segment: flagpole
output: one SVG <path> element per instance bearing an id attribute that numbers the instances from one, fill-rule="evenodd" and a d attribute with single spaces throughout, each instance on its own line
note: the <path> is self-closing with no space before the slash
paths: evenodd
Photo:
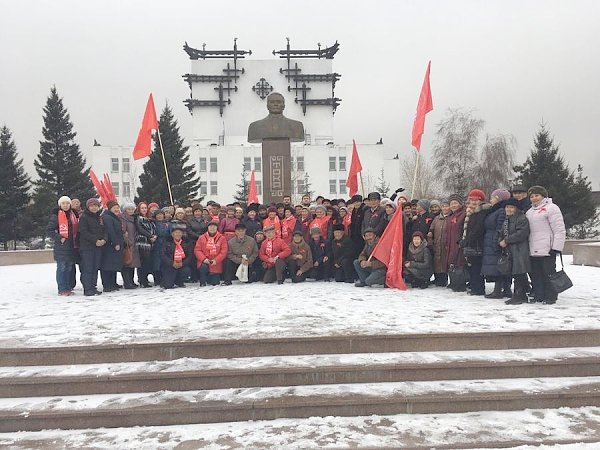
<path id="1" fill-rule="evenodd" d="M 415 166 L 414 176 L 412 188 L 411 193 L 411 200 L 413 200 L 415 196 L 415 191 L 417 176 L 419 163 L 420 155 L 420 151 L 417 151 L 417 156 Z"/>
<path id="2" fill-rule="evenodd" d="M 159 144 L 161 151 L 164 167 L 166 178 L 169 194 L 170 200 L 170 204 L 173 205 L 174 204 L 173 199 L 170 183 L 169 176 L 166 163 L 165 155 L 159 129 L 157 127 L 157 132 L 158 136 Z"/>
<path id="3" fill-rule="evenodd" d="M 365 193 L 364 189 L 364 185 L 362 176 L 362 172 L 363 171 L 359 172 L 361 185 L 361 192 L 364 200 Z"/>

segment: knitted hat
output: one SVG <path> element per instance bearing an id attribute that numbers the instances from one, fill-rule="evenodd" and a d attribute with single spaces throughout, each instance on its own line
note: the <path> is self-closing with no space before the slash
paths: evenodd
<path id="1" fill-rule="evenodd" d="M 277 208 L 274 206 L 270 206 L 269 208 L 268 206 L 267 212 L 270 213 L 277 213 Z"/>
<path id="2" fill-rule="evenodd" d="M 505 201 L 505 206 L 514 206 L 518 208 L 519 207 L 519 203 L 518 200 L 512 197 Z"/>
<path id="3" fill-rule="evenodd" d="M 134 203 L 129 201 L 125 201 L 121 206 L 121 210 L 124 211 L 127 209 L 136 209 L 136 207 Z"/>
<path id="4" fill-rule="evenodd" d="M 482 190 L 478 189 L 473 189 L 469 192 L 468 197 L 468 199 L 473 199 L 477 200 L 484 201 L 486 197 L 484 192 Z"/>
<path id="5" fill-rule="evenodd" d="M 435 206 L 441 206 L 441 202 L 438 200 L 434 200 L 436 199 L 432 200 L 431 199 L 430 206 L 430 207 Z"/>
<path id="6" fill-rule="evenodd" d="M 451 194 L 448 198 L 448 203 L 450 203 L 452 201 L 456 201 L 460 204 L 463 205 L 464 203 L 464 201 L 461 195 L 454 193 L 456 194 Z"/>
<path id="7" fill-rule="evenodd" d="M 96 198 L 93 197 L 93 198 L 88 199 L 86 202 L 86 208 L 88 208 L 93 205 L 100 206 L 100 201 Z"/>
<path id="8" fill-rule="evenodd" d="M 449 205 L 450 199 L 448 198 L 442 198 L 440 201 L 440 206 L 443 205 Z"/>
<path id="9" fill-rule="evenodd" d="M 327 212 L 327 208 L 321 205 L 319 205 L 315 207 L 315 212 L 320 211 L 324 212 L 325 213 Z"/>
<path id="10" fill-rule="evenodd" d="M 548 193 L 547 189 L 541 186 L 536 185 L 529 188 L 528 192 L 528 196 L 530 196 L 533 194 L 538 194 L 543 196 L 544 197 L 548 197 Z"/>
<path id="11" fill-rule="evenodd" d="M 148 209 L 150 210 L 154 208 L 159 208 L 159 207 L 158 203 L 154 202 L 150 202 L 152 203 L 148 204 Z"/>
<path id="12" fill-rule="evenodd" d="M 320 235 L 321 233 L 321 229 L 318 227 L 314 227 L 310 229 L 310 234 L 311 236 L 316 235 Z"/>
<path id="13" fill-rule="evenodd" d="M 397 206 L 394 202 L 390 201 L 384 205 L 382 206 L 386 207 L 389 206 L 393 208 L 395 211 Z"/>
<path id="14" fill-rule="evenodd" d="M 413 239 L 415 237 L 420 237 L 422 241 L 423 239 L 424 241 L 425 237 L 424 233 L 420 231 L 417 231 L 412 234 Z"/>
<path id="15" fill-rule="evenodd" d="M 119 206 L 117 202 L 114 200 L 109 200 L 107 203 L 107 210 L 111 210 L 114 206 Z"/>
<path id="16" fill-rule="evenodd" d="M 342 224 L 334 224 L 332 228 L 333 228 L 333 231 L 345 231 L 344 225 Z"/>
<path id="17" fill-rule="evenodd" d="M 418 199 L 417 205 L 421 207 L 426 211 L 427 211 L 430 209 L 431 203 L 429 200 L 425 199 L 420 199 L 419 201 Z"/>
<path id="18" fill-rule="evenodd" d="M 58 199 L 58 203 L 57 201 L 59 208 L 61 205 L 61 203 L 65 202 L 69 202 L 69 204 L 71 203 L 71 199 L 67 196 L 62 196 Z"/>
<path id="19" fill-rule="evenodd" d="M 508 200 L 511 196 L 510 192 L 508 190 L 504 189 L 497 189 L 492 192 L 491 197 L 497 197 L 499 201 L 503 201 Z"/>

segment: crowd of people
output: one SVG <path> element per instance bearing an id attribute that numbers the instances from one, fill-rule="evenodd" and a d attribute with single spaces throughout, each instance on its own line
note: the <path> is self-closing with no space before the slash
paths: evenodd
<path id="1" fill-rule="evenodd" d="M 487 298 L 506 299 L 507 304 L 530 302 L 556 303 L 557 294 L 548 278 L 556 269 L 556 255 L 562 251 L 565 240 L 565 227 L 561 211 L 542 186 L 515 186 L 511 191 L 496 188 L 489 197 L 479 189 L 472 189 L 465 200 L 459 193 L 440 200 L 410 200 L 400 188 L 388 199 L 373 191 L 365 198 L 355 194 L 350 200 L 303 196 L 300 204 L 294 206 L 289 195 L 280 203 L 269 205 L 232 203 L 224 206 L 210 200 L 205 206 L 197 202 L 162 207 L 154 202 L 139 203 L 108 201 L 104 209 L 98 199 L 90 198 L 82 208 L 81 201 L 64 196 L 58 199 L 58 207 L 50 216 L 47 231 L 54 240 L 54 256 L 57 264 L 56 277 L 59 296 L 71 296 L 76 283 L 76 264 L 80 270 L 80 280 L 86 297 L 102 294 L 97 285 L 100 272 L 103 292 L 150 287 L 149 275 L 154 285 L 166 289 L 185 287 L 185 283 L 229 286 L 237 279 L 241 282 L 283 283 L 288 279 L 297 284 L 308 279 L 352 283 L 357 287 L 385 286 L 387 266 L 372 254 L 394 214 L 402 214 L 403 220 L 395 222 L 403 227 L 403 279 L 413 288 L 425 289 L 432 285 Z M 494 283 L 494 290 L 486 295 L 485 281 Z M 122 277 L 122 286 L 117 281 L 118 271 Z"/>

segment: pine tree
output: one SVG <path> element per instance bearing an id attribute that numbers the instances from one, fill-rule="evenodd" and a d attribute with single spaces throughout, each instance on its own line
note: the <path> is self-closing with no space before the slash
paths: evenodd
<path id="1" fill-rule="evenodd" d="M 193 164 L 187 164 L 189 160 L 188 146 L 184 146 L 183 140 L 180 136 L 178 123 L 174 118 L 171 108 L 167 104 L 160 116 L 159 127 L 174 201 L 185 202 L 197 196 L 199 189 L 199 180 Z M 153 201 L 163 205 L 170 204 L 169 194 L 166 179 L 162 154 L 158 139 L 155 139 L 154 149 L 148 160 L 143 166 L 143 172 L 140 176 L 141 185 L 137 190 L 135 201 Z"/>
<path id="2" fill-rule="evenodd" d="M 379 193 L 384 197 L 387 197 L 390 189 L 390 185 L 389 183 L 385 181 L 384 170 L 382 167 L 381 171 L 380 176 L 378 180 L 378 184 L 375 186 L 375 190 Z"/>
<path id="3" fill-rule="evenodd" d="M 239 184 L 236 185 L 237 189 L 234 199 L 238 202 L 245 204 L 248 200 L 249 188 L 249 182 L 246 178 L 246 173 L 242 164 L 241 180 Z"/>
<path id="4" fill-rule="evenodd" d="M 29 190 L 29 179 L 23 167 L 23 159 L 17 159 L 17 149 L 9 129 L 4 125 L 0 130 L 0 240 L 4 245 L 4 250 L 8 250 L 8 241 L 14 241 L 15 247 L 17 239 L 27 237 L 27 233 L 30 229 L 23 217 L 30 199 Z"/>
<path id="5" fill-rule="evenodd" d="M 61 195 L 66 195 L 72 198 L 78 198 L 83 202 L 95 195 L 95 191 L 89 177 L 89 168 L 85 167 L 86 161 L 79 149 L 79 145 L 74 141 L 76 134 L 73 129 L 69 114 L 57 92 L 56 87 L 52 87 L 50 95 L 44 108 L 44 125 L 42 129 L 44 140 L 40 142 L 40 151 L 34 163 L 39 179 L 36 183 L 36 191 L 41 189 L 47 193 L 52 193 L 55 197 L 53 204 Z M 37 205 L 44 209 L 50 205 Z M 45 195 L 36 197 L 40 201 Z"/>
<path id="6" fill-rule="evenodd" d="M 554 144 L 554 141 L 543 122 L 534 140 L 534 146 L 524 164 L 515 166 L 514 169 L 517 176 L 515 181 L 528 187 L 539 185 L 547 188 L 549 195 L 561 209 L 567 229 L 583 223 L 591 217 L 594 211 L 591 200 L 591 183 L 582 175 L 583 168 L 578 168 L 579 175 L 577 180 L 559 152 L 559 146 Z"/>

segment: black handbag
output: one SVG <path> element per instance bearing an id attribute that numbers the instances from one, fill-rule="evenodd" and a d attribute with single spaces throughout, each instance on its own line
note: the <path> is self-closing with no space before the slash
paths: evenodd
<path id="1" fill-rule="evenodd" d="M 452 264 L 450 265 L 448 273 L 449 277 L 449 286 L 452 290 L 457 291 L 464 291 L 466 288 L 466 284 L 469 278 L 467 270 L 463 267 L 458 267 Z"/>
<path id="2" fill-rule="evenodd" d="M 549 280 L 554 289 L 557 293 L 561 293 L 567 290 L 573 286 L 573 283 L 564 270 L 564 265 L 562 255 L 560 252 L 561 270 L 554 273 L 548 275 Z"/>
<path id="3" fill-rule="evenodd" d="M 512 275 L 512 255 L 505 249 L 504 249 L 498 259 L 497 264 L 497 268 L 500 273 L 505 276 Z"/>

